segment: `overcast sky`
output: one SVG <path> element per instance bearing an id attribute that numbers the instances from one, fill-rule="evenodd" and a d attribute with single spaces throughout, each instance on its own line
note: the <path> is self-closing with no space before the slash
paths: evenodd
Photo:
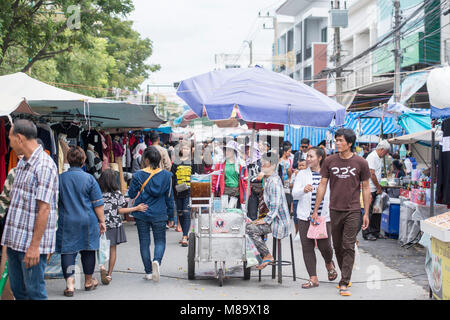
<path id="1" fill-rule="evenodd" d="M 273 11 L 285 0 L 150 0 L 134 0 L 135 10 L 129 18 L 134 21 L 134 28 L 144 37 L 150 38 L 153 42 L 153 53 L 148 63 L 161 64 L 161 70 L 153 74 L 149 80 L 151 84 L 170 84 L 203 73 L 213 70 L 215 66 L 214 55 L 220 53 L 240 53 L 243 41 L 249 38 L 253 40 L 254 63 L 270 65 L 270 59 L 272 52 L 273 30 L 263 30 L 262 23 L 271 26 L 272 21 L 268 19 L 257 19 L 258 13 L 261 9 L 265 13 L 269 10 Z M 174 96 L 174 90 L 160 88 L 158 92 L 167 94 L 169 98 Z M 247 46 L 242 53 L 244 57 L 249 57 L 249 51 Z M 143 88 L 145 88 L 148 82 L 144 82 Z"/>

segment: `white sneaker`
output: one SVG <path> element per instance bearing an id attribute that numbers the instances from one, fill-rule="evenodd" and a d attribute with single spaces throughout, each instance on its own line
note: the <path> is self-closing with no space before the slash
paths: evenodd
<path id="1" fill-rule="evenodd" d="M 152 271 L 153 277 L 152 275 L 153 281 L 158 282 L 160 278 L 160 273 L 159 266 L 160 268 L 158 261 L 153 261 L 152 266 Z"/>
<path id="2" fill-rule="evenodd" d="M 294 241 L 300 241 L 300 237 L 298 232 L 297 234 L 294 238 Z"/>
<path id="3" fill-rule="evenodd" d="M 152 280 L 152 274 L 146 274 L 144 277 L 145 280 Z"/>

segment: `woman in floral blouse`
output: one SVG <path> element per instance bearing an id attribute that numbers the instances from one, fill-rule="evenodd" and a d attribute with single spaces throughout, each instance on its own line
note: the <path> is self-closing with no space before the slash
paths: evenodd
<path id="1" fill-rule="evenodd" d="M 126 208 L 126 203 L 125 199 L 119 190 L 116 180 L 115 174 L 113 170 L 107 168 L 101 175 L 98 182 L 103 195 L 104 208 L 106 228 L 106 236 L 109 241 L 110 239 L 110 251 L 109 268 L 107 273 L 105 266 L 100 266 L 102 283 L 106 285 L 111 282 L 113 269 L 116 261 L 116 249 L 118 244 L 127 242 L 126 236 L 120 214 L 130 213 L 136 211 L 146 212 L 147 208 L 147 205 L 143 204 L 130 208 Z"/>

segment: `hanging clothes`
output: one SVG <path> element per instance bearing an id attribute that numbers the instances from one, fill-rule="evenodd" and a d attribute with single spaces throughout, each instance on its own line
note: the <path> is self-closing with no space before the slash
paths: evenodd
<path id="1" fill-rule="evenodd" d="M 80 127 L 71 122 L 60 122 L 62 123 L 58 123 L 51 126 L 51 129 L 56 132 L 57 136 L 58 135 L 62 133 L 67 135 L 67 138 L 72 139 L 79 139 Z"/>
<path id="2" fill-rule="evenodd" d="M 443 148 L 441 145 L 439 148 L 439 157 L 437 177 L 436 202 L 442 204 L 450 205 L 450 151 L 443 152 Z M 450 139 L 450 118 L 442 120 L 442 129 L 444 138 Z"/>
<path id="3" fill-rule="evenodd" d="M 13 168 L 17 167 L 18 162 L 19 160 L 17 156 L 17 155 L 13 149 L 11 149 L 10 154 L 8 168 L 8 172 Z"/>
<path id="4" fill-rule="evenodd" d="M 6 136 L 5 123 L 3 119 L 0 119 L 0 190 L 3 190 L 3 186 L 7 176 L 5 158 L 8 151 L 6 143 Z"/>
<path id="5" fill-rule="evenodd" d="M 56 151 L 54 136 L 51 128 L 47 124 L 41 123 L 37 123 L 36 125 L 38 133 L 38 138 L 41 139 L 44 144 L 44 149 L 49 151 L 52 158 L 55 155 Z"/>
<path id="6" fill-rule="evenodd" d="M 58 160 L 57 165 L 58 163 L 58 170 L 59 174 L 61 174 L 65 172 L 69 169 L 70 166 L 67 160 L 67 154 L 70 148 L 66 140 L 66 135 L 64 134 L 60 134 L 58 141 Z"/>
<path id="7" fill-rule="evenodd" d="M 96 130 L 94 129 L 90 129 L 92 130 L 87 130 L 82 132 L 81 135 L 81 139 L 83 142 L 84 148 L 86 152 L 88 144 L 94 145 L 94 149 L 98 154 L 101 160 L 102 158 L 103 160 L 103 146 L 100 133 Z"/>
<path id="8" fill-rule="evenodd" d="M 102 167 L 102 171 L 103 171 L 109 168 L 109 157 L 107 156 L 108 154 L 108 147 L 106 143 L 106 138 L 104 134 L 104 132 L 99 132 L 101 137 L 103 150 L 103 156 Z"/>

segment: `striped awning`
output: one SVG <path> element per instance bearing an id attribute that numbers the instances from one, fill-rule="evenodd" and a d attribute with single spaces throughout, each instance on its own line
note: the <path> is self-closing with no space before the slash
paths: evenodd
<path id="1" fill-rule="evenodd" d="M 359 118 L 364 112 L 349 112 L 346 116 L 346 120 L 344 126 L 346 128 L 350 128 L 355 131 L 358 136 L 365 135 L 378 135 L 382 132 L 380 132 L 381 118 Z M 397 120 L 393 118 L 383 118 L 383 134 L 402 134 L 402 128 L 397 124 Z"/>
<path id="2" fill-rule="evenodd" d="M 317 146 L 321 142 L 326 139 L 328 128 L 320 128 L 300 126 L 289 126 L 285 125 L 284 128 L 284 140 L 290 141 L 292 144 L 292 150 L 299 150 L 301 143 L 300 144 L 301 139 L 306 138 L 310 140 L 310 145 Z"/>

